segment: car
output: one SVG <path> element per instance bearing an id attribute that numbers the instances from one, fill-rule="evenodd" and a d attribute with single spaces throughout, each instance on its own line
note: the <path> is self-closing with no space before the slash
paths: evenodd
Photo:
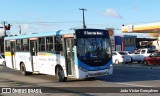
<path id="1" fill-rule="evenodd" d="M 150 54 L 155 52 L 159 50 L 147 48 L 142 48 L 144 49 L 138 49 L 132 56 L 132 60 L 134 61 L 138 61 L 138 63 L 142 62 L 144 58 L 149 56 Z"/>
<path id="2" fill-rule="evenodd" d="M 131 62 L 135 61 L 133 60 L 134 58 L 134 53 L 130 51 L 121 51 L 123 52 L 130 56 L 131 58 Z"/>
<path id="3" fill-rule="evenodd" d="M 5 56 L 2 54 L 0 54 L 0 65 L 1 65 L 5 66 L 6 64 L 5 60 Z"/>
<path id="4" fill-rule="evenodd" d="M 120 51 L 116 51 L 112 52 L 112 62 L 116 64 L 123 63 L 127 63 L 131 62 L 131 58 L 128 54 L 127 56 L 127 53 Z"/>
<path id="5" fill-rule="evenodd" d="M 141 57 L 140 59 L 138 54 L 140 53 L 136 53 L 139 51 L 137 49 L 137 52 L 135 53 L 133 53 L 129 51 L 122 51 L 124 52 L 131 57 L 131 62 L 136 62 L 140 63 L 142 61 Z"/>
<path id="6" fill-rule="evenodd" d="M 145 57 L 143 61 L 142 62 L 143 64 L 148 65 L 153 65 L 160 64 L 160 52 L 154 52 L 156 53 L 152 53 L 148 56 L 150 57 Z"/>

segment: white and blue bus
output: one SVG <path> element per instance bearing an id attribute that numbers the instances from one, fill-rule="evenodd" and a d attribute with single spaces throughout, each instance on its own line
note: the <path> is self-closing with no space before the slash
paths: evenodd
<path id="1" fill-rule="evenodd" d="M 16 36 L 11 36 L 5 37 L 5 52 L 6 66 L 13 69 L 21 71 L 23 75 L 26 75 L 32 73 L 39 73 L 51 75 L 56 75 L 58 79 L 58 81 L 62 82 L 67 80 L 67 76 L 69 78 L 74 78 L 79 79 L 92 77 L 112 74 L 113 70 L 112 63 L 112 58 L 111 45 L 109 35 L 107 30 L 97 29 L 75 29 L 71 30 L 61 30 L 53 32 L 38 33 L 32 34 L 28 34 Z"/>

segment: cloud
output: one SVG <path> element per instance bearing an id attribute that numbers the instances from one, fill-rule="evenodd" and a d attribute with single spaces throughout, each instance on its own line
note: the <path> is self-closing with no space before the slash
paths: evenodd
<path id="1" fill-rule="evenodd" d="M 24 23 L 26 24 L 14 24 L 17 31 L 18 32 L 21 30 L 21 34 L 28 33 L 31 29 L 31 28 L 30 24 Z M 19 34 L 19 33 L 15 33 L 18 34 Z"/>
<path id="2" fill-rule="evenodd" d="M 124 18 L 115 10 L 110 8 L 108 9 L 106 9 L 105 14 L 105 16 L 108 16 L 120 19 Z"/>

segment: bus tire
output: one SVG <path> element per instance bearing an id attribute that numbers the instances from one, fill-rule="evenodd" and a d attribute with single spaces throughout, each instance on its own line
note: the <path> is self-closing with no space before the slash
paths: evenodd
<path id="1" fill-rule="evenodd" d="M 65 82 L 67 79 L 67 77 L 65 77 L 64 72 L 62 68 L 63 67 L 58 66 L 56 70 L 56 72 L 57 78 L 59 82 Z"/>
<path id="2" fill-rule="evenodd" d="M 6 62 L 4 60 L 2 64 L 5 68 L 6 66 Z"/>
<path id="3" fill-rule="evenodd" d="M 24 75 L 25 76 L 31 74 L 31 72 L 27 72 L 26 69 L 25 65 L 23 64 L 25 63 L 21 63 L 20 68 L 20 70 L 23 76 Z"/>

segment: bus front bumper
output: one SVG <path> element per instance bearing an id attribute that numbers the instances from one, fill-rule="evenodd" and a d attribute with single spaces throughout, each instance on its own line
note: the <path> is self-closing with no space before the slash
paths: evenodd
<path id="1" fill-rule="evenodd" d="M 95 77 L 99 76 L 110 75 L 113 73 L 113 67 L 111 64 L 110 67 L 106 69 L 94 71 L 88 71 L 81 68 L 79 68 L 79 73 L 80 71 L 79 75 L 78 79 L 79 77 L 79 79 L 91 77 Z"/>

